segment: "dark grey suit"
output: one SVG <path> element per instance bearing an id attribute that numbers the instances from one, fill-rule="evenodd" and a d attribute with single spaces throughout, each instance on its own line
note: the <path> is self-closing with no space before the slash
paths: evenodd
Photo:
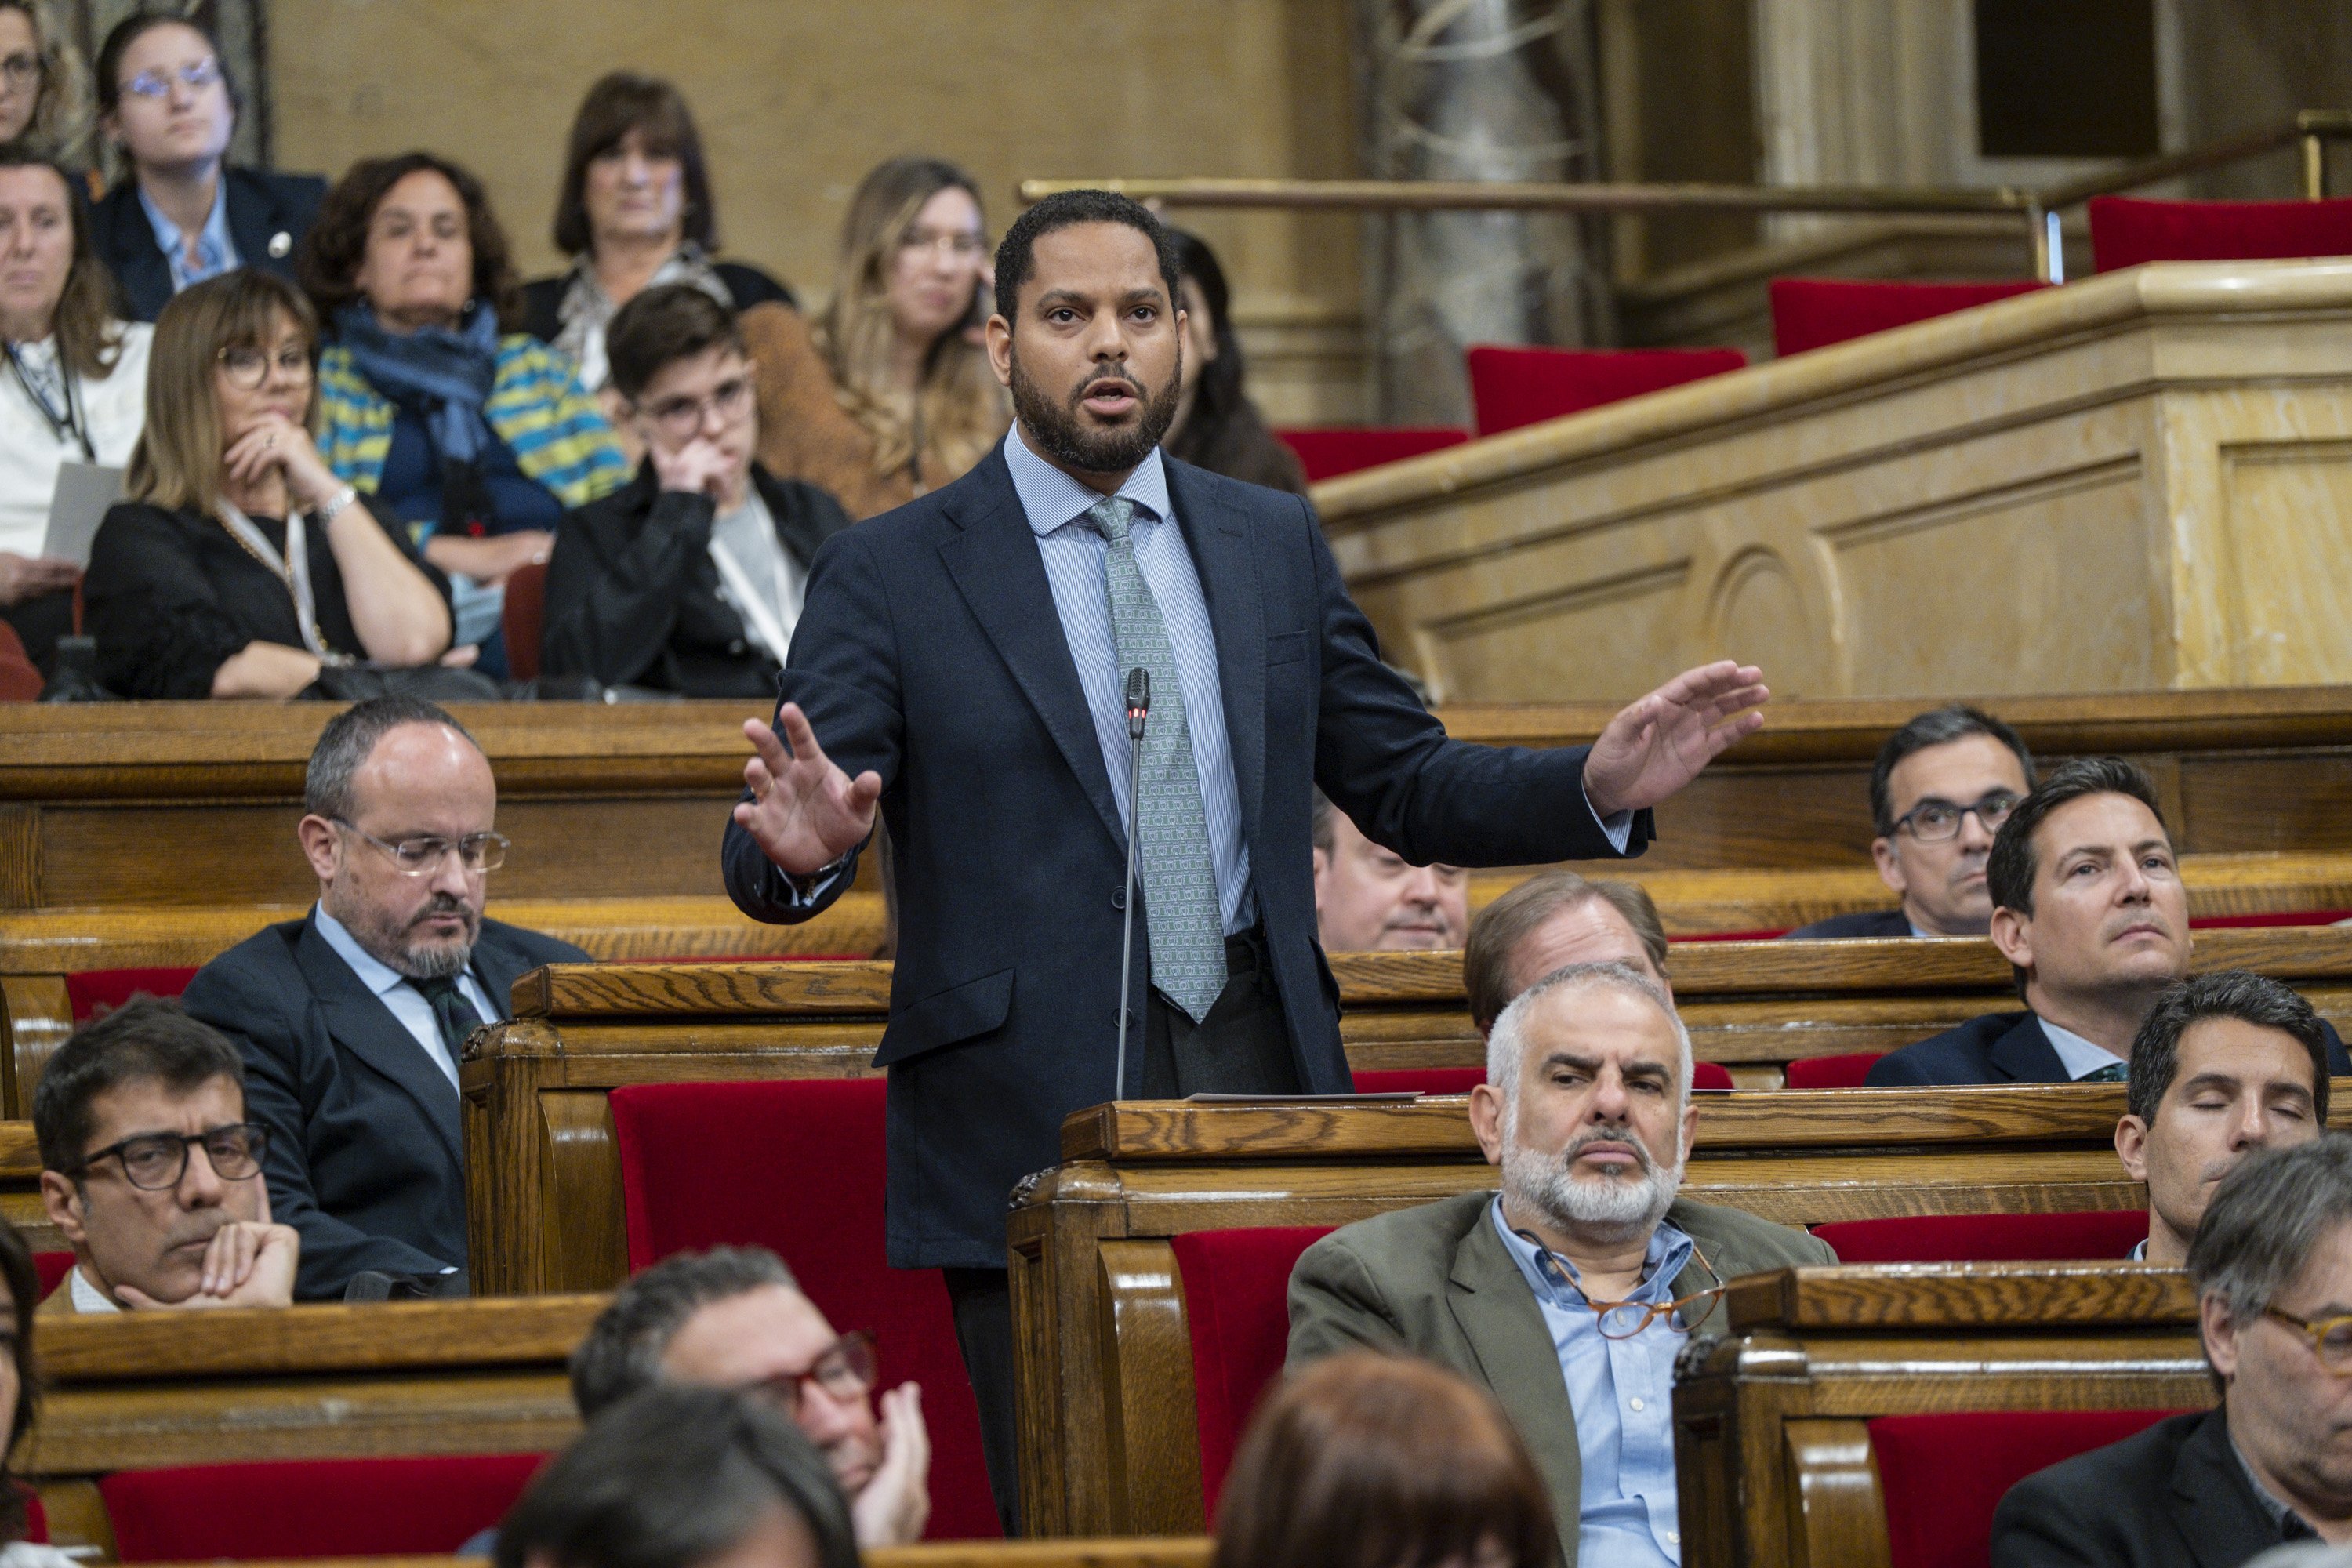
<path id="1" fill-rule="evenodd" d="M 2218 1409 L 2170 1417 L 2132 1436 L 2042 1470 L 2012 1487 L 1993 1516 L 1991 1568 L 2235 1568 L 2258 1553 L 2291 1539 L 2313 1539 L 2306 1528 L 2291 1534 L 2263 1507 L 2231 1444 L 2224 1413 Z"/>
<path id="2" fill-rule="evenodd" d="M 1899 908 L 1894 910 L 1850 913 L 1828 918 L 1789 931 L 1781 940 L 1868 939 L 1912 938 L 1914 934 L 1908 916 Z"/>

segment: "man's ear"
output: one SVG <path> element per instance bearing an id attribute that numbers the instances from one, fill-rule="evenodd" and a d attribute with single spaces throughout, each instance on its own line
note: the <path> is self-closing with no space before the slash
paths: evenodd
<path id="1" fill-rule="evenodd" d="M 2217 1294 L 2208 1294 L 2200 1300 L 2200 1332 L 2207 1357 L 2215 1373 L 2227 1384 L 2233 1381 L 2239 1357 L 2238 1327 L 2225 1301 Z"/>
<path id="2" fill-rule="evenodd" d="M 1679 1141 L 1678 1162 L 1686 1166 L 1694 1148 L 1696 1130 L 1698 1118 L 1698 1108 L 1695 1091 L 1685 1097 L 1685 1104 L 1682 1112 Z"/>
<path id="3" fill-rule="evenodd" d="M 2148 1179 L 2145 1151 L 2149 1129 L 2137 1115 L 2126 1114 L 2119 1120 L 2114 1133 L 2114 1146 L 2127 1174 L 2134 1182 L 2145 1184 Z"/>
<path id="4" fill-rule="evenodd" d="M 83 1213 L 83 1198 L 72 1179 L 59 1172 L 44 1170 L 40 1178 L 40 1189 L 44 1208 L 50 1221 L 69 1244 L 79 1247 L 86 1243 L 87 1234 Z"/>
<path id="5" fill-rule="evenodd" d="M 1490 1165 L 1499 1165 L 1503 1148 L 1502 1128 L 1505 1118 L 1505 1104 L 1502 1094 L 1491 1085 L 1483 1083 L 1473 1088 L 1470 1096 L 1469 1110 L 1471 1124 L 1486 1159 Z"/>
<path id="6" fill-rule="evenodd" d="M 340 843 L 334 825 L 320 816 L 311 814 L 303 816 L 297 827 L 298 839 L 317 878 L 322 882 L 331 881 L 339 869 Z"/>
<path id="7" fill-rule="evenodd" d="M 2006 907 L 1996 907 L 1991 915 L 1989 934 L 1996 948 L 2009 963 L 2020 968 L 2030 970 L 2033 963 L 2031 932 L 2032 918 Z"/>
<path id="8" fill-rule="evenodd" d="M 985 327 L 988 354 L 992 367 L 1001 385 L 1009 387 L 1012 380 L 1013 345 L 1013 328 L 1007 317 L 1001 311 L 991 316 Z"/>
<path id="9" fill-rule="evenodd" d="M 1871 848 L 1875 866 L 1884 884 L 1899 897 L 1907 894 L 1907 879 L 1903 870 L 1892 839 L 1881 837 L 1874 839 Z"/>

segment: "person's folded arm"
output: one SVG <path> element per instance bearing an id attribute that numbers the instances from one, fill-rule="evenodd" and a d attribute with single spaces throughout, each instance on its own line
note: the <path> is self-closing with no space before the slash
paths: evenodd
<path id="1" fill-rule="evenodd" d="M 634 539 L 607 554 L 595 522 L 579 511 L 568 514 L 558 530 L 546 581 L 541 668 L 550 675 L 588 675 L 604 686 L 635 683 L 657 661 L 676 630 L 680 605 L 696 582 L 699 562 L 708 557 L 715 505 L 705 496 L 664 489 Z"/>
<path id="2" fill-rule="evenodd" d="M 343 583 L 347 609 L 362 648 L 370 659 L 387 665 L 409 668 L 430 663 L 450 647 L 453 622 L 446 590 L 369 510 L 366 500 L 353 500 L 326 523 L 326 535 Z"/>

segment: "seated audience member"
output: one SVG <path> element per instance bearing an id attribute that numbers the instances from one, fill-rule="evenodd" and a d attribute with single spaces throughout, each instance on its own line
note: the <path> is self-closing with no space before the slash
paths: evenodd
<path id="1" fill-rule="evenodd" d="M 314 321 L 302 294 L 275 275 L 246 269 L 201 284 L 173 300 L 158 324 L 148 372 L 150 417 L 129 462 L 125 502 L 110 510 L 97 533 L 83 585 L 86 628 L 96 640 L 102 682 L 120 695 L 145 699 L 294 697 L 319 680 L 322 668 L 365 660 L 396 668 L 429 665 L 450 646 L 447 587 L 323 461 L 307 429 L 313 403 Z"/>
<path id="2" fill-rule="evenodd" d="M 1326 952 L 1444 950 L 1460 947 L 1467 931 L 1467 870 L 1445 865 L 1418 867 L 1368 838 L 1318 790 L 1314 796 L 1311 834 L 1318 942 Z"/>
<path id="3" fill-rule="evenodd" d="M 1987 933 L 1992 909 L 1985 871 L 1996 834 L 2011 810 L 2034 785 L 2032 755 L 2012 730 L 1986 712 L 1956 704 L 1917 715 L 1889 737 L 1878 753 L 1871 779 L 1871 803 L 1876 836 L 1871 848 L 1883 881 L 1902 901 L 1897 910 L 1832 917 L 1788 933 L 1793 939 L 1981 936 Z"/>
<path id="4" fill-rule="evenodd" d="M 1496 1019 L 1511 1002 L 1543 976 L 1572 964 L 1619 963 L 1646 977 L 1672 999 L 1672 986 L 1664 970 L 1669 944 L 1654 901 L 1641 884 L 1590 879 L 1562 868 L 1538 873 L 1493 901 L 1471 921 L 1464 955 L 1465 987 L 1473 1019 L 1483 1037 L 1490 1037 Z"/>
<path id="5" fill-rule="evenodd" d="M 870 1398 L 877 1373 L 870 1337 L 859 1332 L 838 1336 L 780 1258 L 762 1248 L 720 1247 L 703 1253 L 677 1254 L 635 1275 L 617 1291 L 571 1359 L 573 1394 L 583 1417 L 596 1422 L 608 1408 L 656 1384 L 688 1384 L 761 1392 L 793 1420 L 828 1461 L 834 1479 L 847 1496 L 858 1544 L 868 1549 L 919 1540 L 928 1518 L 929 1444 L 918 1386 L 910 1382 L 884 1394 L 878 1424 Z"/>
<path id="6" fill-rule="evenodd" d="M 2302 1538 L 2352 1542 L 2352 1140 L 2332 1133 L 2294 1148 L 2268 1151 L 2246 1161 L 2221 1184 L 2198 1228 L 2185 1264 L 2199 1298 L 2203 1348 L 2222 1399 L 2214 1410 L 2172 1416 L 2128 1438 L 2045 1469 L 2011 1488 L 1994 1515 L 1991 1560 L 1996 1568 L 2041 1568 L 2053 1563 L 2113 1568 L 2240 1564 L 2263 1549 Z"/>
<path id="7" fill-rule="evenodd" d="M 272 174 L 228 165 L 226 156 L 241 103 L 212 33 L 184 12 L 142 11 L 118 22 L 100 47 L 95 70 L 100 131 L 121 151 L 129 171 L 92 209 L 92 230 L 97 250 L 119 281 L 134 320 L 155 321 L 168 300 L 192 285 L 244 266 L 292 277 L 292 258 L 318 216 L 326 183 L 316 176 Z"/>
<path id="8" fill-rule="evenodd" d="M 2161 995 L 2186 974 L 2192 945 L 2185 891 L 2154 784 L 2135 763 L 2111 757 L 2065 763 L 2016 805 L 2000 830 L 1988 863 L 1992 942 L 2012 966 L 2027 1011 L 1988 1015 L 1879 1058 L 1866 1075 L 1870 1087 L 2126 1080 L 2132 1040 Z M 2333 1070 L 2352 1071 L 2342 1044 L 2326 1029 Z"/>
<path id="9" fill-rule="evenodd" d="M 1330 1356 L 1270 1391 L 1250 1421 L 1220 1499 L 1212 1568 L 1328 1568 L 1339 1564 L 1397 1568 L 1555 1568 L 1562 1556 L 1557 1525 L 1543 1479 L 1505 1413 L 1485 1390 L 1439 1366 L 1412 1356 L 1358 1351 Z"/>
<path id="10" fill-rule="evenodd" d="M 587 959 L 571 944 L 483 918 L 488 875 L 502 863 L 508 841 L 495 831 L 496 787 L 488 763 L 472 738 L 438 707 L 393 696 L 358 703 L 328 721 L 309 761 L 299 839 L 320 884 L 319 900 L 308 918 L 269 927 L 204 966 L 185 991 L 185 1008 L 235 1039 L 246 1058 L 248 1114 L 267 1131 L 264 1164 L 272 1212 L 302 1236 L 297 1297 L 310 1300 L 374 1293 L 462 1293 L 467 1239 L 457 1077 L 461 1046 L 477 1026 L 506 1018 L 512 983 L 530 968 Z"/>
<path id="11" fill-rule="evenodd" d="M 2306 1001 L 2276 981 L 2239 970 L 2196 976 L 2165 993 L 2138 1029 L 2130 1051 L 2129 1111 L 2117 1123 L 2115 1145 L 2128 1175 L 2149 1189 L 2150 1234 L 2133 1258 L 2176 1268 L 2181 1266 L 2217 1184 L 2245 1158 L 2267 1147 L 2302 1143 L 2319 1136 L 2326 1124 L 2330 1086 L 2326 1027 Z"/>
<path id="12" fill-rule="evenodd" d="M 12 1330 L 0 1358 L 0 1568 L 70 1568 L 79 1560 L 54 1547 L 26 1542 L 28 1486 L 22 1483 L 6 1462 L 31 1427 L 37 1405 L 35 1352 L 36 1304 L 39 1299 L 39 1278 L 33 1258 L 21 1234 L 5 1220 L 0 1220 L 0 1308 Z"/>
<path id="13" fill-rule="evenodd" d="M 610 334 L 611 382 L 648 455 L 634 484 L 567 516 L 560 527 L 546 584 L 541 668 L 545 675 L 585 675 L 604 686 L 636 685 L 698 698 L 772 697 L 800 612 L 809 567 L 820 543 L 850 524 L 836 501 L 811 485 L 776 479 L 753 460 L 760 430 L 751 366 L 734 312 L 693 284 L 671 284 L 643 291 L 614 317 Z"/>
<path id="14" fill-rule="evenodd" d="M 289 1305 L 299 1256 L 299 1238 L 290 1227 L 273 1223 L 261 1166 L 267 1131 L 247 1119 L 244 1066 L 235 1044 L 173 1003 L 141 995 L 77 1031 L 46 1065 L 35 1095 L 33 1120 L 43 1162 L 42 1197 L 49 1218 L 74 1248 L 75 1267 L 40 1308 L 45 1314 L 104 1313 L 133 1309 Z"/>
<path id="15" fill-rule="evenodd" d="M 883 512 L 957 479 L 987 454 L 1011 424 L 1010 404 L 989 365 L 982 332 L 992 310 L 988 243 L 977 184 L 958 167 L 934 159 L 909 157 L 889 160 L 868 174 L 851 200 L 831 300 L 816 322 L 782 307 L 747 311 L 743 326 L 759 374 L 762 463 L 777 476 L 807 480 L 837 498 L 854 520 Z"/>
<path id="16" fill-rule="evenodd" d="M 664 1386 L 646 1389 L 595 1420 L 572 1446 L 540 1472 L 499 1529 L 495 1568 L 858 1568 L 858 1550 L 843 1498 L 808 1441 L 770 1402 L 721 1389 Z"/>
<path id="17" fill-rule="evenodd" d="M 1714 1315 L 1723 1283 L 1746 1272 L 1836 1260 L 1819 1239 L 1739 1212 L 1676 1197 L 1696 1125 L 1690 1039 L 1661 988 L 1622 964 L 1565 967 L 1540 980 L 1504 1010 L 1487 1042 L 1487 1082 L 1472 1090 L 1470 1118 L 1488 1163 L 1501 1166 L 1501 1192 L 1476 1192 L 1346 1226 L 1306 1251 L 1290 1279 L 1288 1370 L 1349 1347 L 1401 1350 L 1427 1357 L 1488 1388 L 1510 1415 L 1544 1476 L 1560 1521 L 1577 1521 L 1578 1558 L 1591 1563 L 1678 1563 L 1681 1552 L 1670 1405 L 1675 1360 L 1691 1331 Z"/>
<path id="18" fill-rule="evenodd" d="M 480 184 L 469 172 L 429 153 L 413 153 L 356 163 L 331 191 L 300 260 L 301 277 L 332 342 L 320 358 L 321 447 L 337 475 L 379 502 L 387 522 L 404 525 L 426 559 L 456 578 L 457 645 L 483 647 L 488 673 L 505 674 L 503 647 L 497 638 L 506 577 L 522 564 L 546 562 L 562 515 L 625 483 L 628 465 L 596 403 L 576 388 L 569 362 L 527 333 L 507 329 L 520 314 L 506 238 Z"/>
<path id="19" fill-rule="evenodd" d="M 1307 487 L 1303 468 L 1292 450 L 1273 434 L 1246 392 L 1244 354 L 1230 316 L 1230 292 L 1220 262 L 1203 239 L 1185 230 L 1171 228 L 1181 264 L 1180 305 L 1185 313 L 1178 408 L 1161 444 L 1168 455 L 1234 479 L 1304 495 Z"/>
<path id="20" fill-rule="evenodd" d="M 89 243 L 87 214 L 64 168 L 20 144 L 0 145 L 0 334 L 8 366 L 7 385 L 0 391 L 0 616 L 13 626 L 35 663 L 47 667 L 58 637 L 70 631 L 77 562 L 43 554 L 59 468 L 67 461 L 120 467 L 126 462 L 142 427 L 152 328 L 115 319 L 110 280 Z M 0 34 L 27 14 L 0 4 Z M 0 56 L 0 88 L 8 82 L 9 56 Z"/>
<path id="21" fill-rule="evenodd" d="M 0 0 L 0 147 L 19 150 L 79 167 L 87 159 L 89 133 L 87 75 L 69 26 L 47 26 L 37 0 Z M 77 195 L 95 194 L 84 180 L 76 175 Z"/>
<path id="22" fill-rule="evenodd" d="M 601 393 L 608 380 L 606 333 L 614 313 L 645 290 L 668 284 L 690 284 L 732 311 L 764 303 L 795 304 L 790 290 L 758 267 L 711 258 L 718 246 L 715 204 L 698 132 L 683 95 L 667 80 L 624 70 L 599 79 L 583 98 L 571 130 L 552 231 L 556 248 L 572 260 L 567 272 L 532 281 L 525 287 L 524 328 L 573 361 L 582 389 Z"/>

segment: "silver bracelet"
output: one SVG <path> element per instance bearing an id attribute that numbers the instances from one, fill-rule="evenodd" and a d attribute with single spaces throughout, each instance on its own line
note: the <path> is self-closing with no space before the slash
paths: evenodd
<path id="1" fill-rule="evenodd" d="M 346 483 L 313 513 L 321 526 L 330 522 L 356 500 L 358 496 L 355 487 Z"/>

